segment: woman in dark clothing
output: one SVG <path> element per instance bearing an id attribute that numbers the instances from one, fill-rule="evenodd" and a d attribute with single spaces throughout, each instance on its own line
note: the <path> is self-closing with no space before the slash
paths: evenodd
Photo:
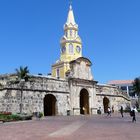
<path id="1" fill-rule="evenodd" d="M 135 110 L 134 108 L 131 113 L 132 113 L 132 122 L 134 122 L 135 121 L 136 123 L 136 119 Z"/>
<path id="2" fill-rule="evenodd" d="M 123 114 L 123 107 L 121 106 L 120 112 L 122 117 L 124 117 Z"/>

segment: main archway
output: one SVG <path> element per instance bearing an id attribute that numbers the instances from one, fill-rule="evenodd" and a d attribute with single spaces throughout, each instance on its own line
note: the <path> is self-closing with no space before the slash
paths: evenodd
<path id="1" fill-rule="evenodd" d="M 44 98 L 44 116 L 52 116 L 56 115 L 56 100 L 55 96 L 51 94 L 47 94 Z"/>
<path id="2" fill-rule="evenodd" d="M 86 89 L 82 89 L 80 93 L 80 114 L 85 114 L 83 115 L 89 114 L 89 94 L 87 90 Z"/>
<path id="3" fill-rule="evenodd" d="M 109 112 L 108 111 L 109 103 L 109 99 L 106 97 L 104 97 L 103 100 L 104 112 L 105 113 Z"/>

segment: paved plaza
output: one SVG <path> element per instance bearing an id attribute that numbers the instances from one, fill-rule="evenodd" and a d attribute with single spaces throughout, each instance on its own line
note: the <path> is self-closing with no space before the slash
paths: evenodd
<path id="1" fill-rule="evenodd" d="M 0 126 L 0 140 L 139 140 L 140 138 L 140 114 L 137 114 L 137 122 L 132 124 L 131 120 L 132 118 L 128 115 L 130 114 L 125 114 L 125 118 L 121 118 L 120 114 L 113 114 L 110 118 L 110 116 L 103 115 L 81 116 L 64 116 L 46 117 L 40 120 L 35 120 L 23 122 L 1 123 Z"/>

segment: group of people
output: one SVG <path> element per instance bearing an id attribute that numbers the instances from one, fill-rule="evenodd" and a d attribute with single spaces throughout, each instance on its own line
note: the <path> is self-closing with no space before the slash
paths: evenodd
<path id="1" fill-rule="evenodd" d="M 136 122 L 136 114 L 137 110 L 136 107 L 132 107 L 134 108 L 131 108 L 130 113 L 131 118 L 132 116 L 132 122 Z M 122 118 L 124 117 L 124 113 L 123 106 L 121 106 L 120 111 Z M 111 111 L 110 107 L 108 107 L 107 114 L 107 116 L 111 116 Z"/>
<path id="2" fill-rule="evenodd" d="M 136 122 L 136 114 L 137 110 L 136 107 L 132 107 L 134 108 L 131 108 L 130 113 L 131 118 L 132 116 L 132 122 Z M 123 107 L 121 106 L 120 112 L 122 117 L 124 117 L 123 113 L 124 111 L 123 112 Z"/>

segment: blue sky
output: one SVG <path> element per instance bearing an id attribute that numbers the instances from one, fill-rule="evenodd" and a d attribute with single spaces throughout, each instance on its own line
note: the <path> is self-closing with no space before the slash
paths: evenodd
<path id="1" fill-rule="evenodd" d="M 82 39 L 83 43 L 83 56 L 89 58 L 92 62 L 92 68 L 94 79 L 101 83 L 105 83 L 111 80 L 128 79 L 133 79 L 138 76 L 140 76 L 140 0 L 73 0 L 73 8 L 76 22 L 79 26 L 79 34 Z M 69 7 L 69 0 L 0 0 L 0 74 L 11 73 L 15 72 L 15 69 L 21 66 L 28 66 L 31 74 L 37 74 L 39 73 L 46 74 L 51 72 L 51 65 L 55 63 L 55 61 L 59 59 L 60 53 L 60 39 L 63 34 L 63 26 L 66 21 L 68 11 Z"/>

